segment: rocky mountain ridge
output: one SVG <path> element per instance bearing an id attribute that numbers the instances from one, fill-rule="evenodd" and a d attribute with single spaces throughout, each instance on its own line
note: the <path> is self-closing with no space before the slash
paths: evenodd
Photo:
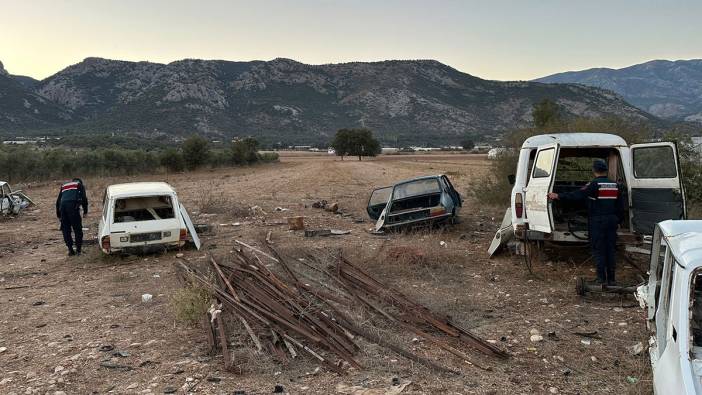
<path id="1" fill-rule="evenodd" d="M 187 59 L 166 64 L 88 58 L 41 81 L 23 84 L 5 73 L 0 79 L 11 80 L 23 92 L 9 91 L 0 86 L 0 97 L 18 101 L 24 94 L 40 99 L 58 109 L 51 122 L 40 118 L 35 122 L 17 123 L 18 116 L 0 106 L 0 131 L 58 129 L 65 131 L 126 132 L 157 132 L 180 136 L 195 133 L 225 137 L 252 135 L 266 140 L 302 143 L 325 139 L 342 127 L 369 127 L 386 140 L 409 142 L 456 141 L 467 132 L 486 134 L 530 125 L 532 105 L 545 98 L 556 100 L 562 107 L 566 116 L 613 116 L 645 122 L 652 119 L 650 115 L 630 105 L 611 91 L 579 85 L 554 85 L 535 82 L 505 82 L 484 80 L 459 71 L 433 60 L 401 60 L 318 65 L 308 65 L 288 59 L 242 62 Z M 39 118 L 38 113 L 14 108 L 25 116 Z"/>
<path id="2" fill-rule="evenodd" d="M 576 83 L 611 90 L 619 94 L 630 103 L 658 117 L 673 120 L 681 120 L 702 123 L 702 59 L 673 61 L 663 60 L 656 60 L 619 69 L 598 68 L 560 73 L 537 79 L 536 82 L 555 83 Z"/>

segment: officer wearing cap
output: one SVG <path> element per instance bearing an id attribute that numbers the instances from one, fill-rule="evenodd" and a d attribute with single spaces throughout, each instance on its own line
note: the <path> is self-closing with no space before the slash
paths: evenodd
<path id="1" fill-rule="evenodd" d="M 56 201 L 56 215 L 60 220 L 64 241 L 69 250 L 68 255 L 72 256 L 81 253 L 83 237 L 82 226 L 82 219 L 80 213 L 81 205 L 83 209 L 83 215 L 87 215 L 88 209 L 88 202 L 87 195 L 82 180 L 77 177 L 72 180 L 62 185 Z M 75 243 L 76 249 L 73 248 L 74 244 L 71 232 L 75 235 Z"/>
<path id="2" fill-rule="evenodd" d="M 603 160 L 595 160 L 592 167 L 595 178 L 580 190 L 564 193 L 549 193 L 548 198 L 552 200 L 564 200 L 579 201 L 588 200 L 588 221 L 589 237 L 593 255 L 597 265 L 597 282 L 601 284 L 615 285 L 615 263 L 617 229 L 618 225 L 624 218 L 624 200 L 621 195 L 618 184 L 608 178 L 608 166 Z"/>

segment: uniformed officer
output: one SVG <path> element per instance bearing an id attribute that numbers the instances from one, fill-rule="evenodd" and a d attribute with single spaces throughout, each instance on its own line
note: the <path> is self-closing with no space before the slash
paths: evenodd
<path id="1" fill-rule="evenodd" d="M 597 282 L 601 284 L 615 285 L 615 269 L 616 241 L 618 224 L 624 219 L 624 201 L 616 182 L 611 181 L 607 176 L 608 170 L 607 164 L 602 160 L 596 160 L 593 164 L 594 179 L 580 190 L 564 193 L 549 193 L 548 198 L 552 200 L 588 200 L 588 223 L 589 237 L 593 255 L 597 264 Z"/>
<path id="2" fill-rule="evenodd" d="M 62 185 L 56 202 L 56 215 L 60 219 L 63 236 L 65 243 L 68 248 L 68 255 L 71 256 L 81 253 L 83 237 L 82 226 L 82 219 L 80 213 L 81 205 L 83 209 L 83 215 L 87 215 L 88 211 L 88 201 L 86 192 L 82 181 L 78 178 L 74 178 L 73 180 Z M 75 250 L 73 249 L 74 243 L 71 233 L 72 230 L 75 237 Z"/>

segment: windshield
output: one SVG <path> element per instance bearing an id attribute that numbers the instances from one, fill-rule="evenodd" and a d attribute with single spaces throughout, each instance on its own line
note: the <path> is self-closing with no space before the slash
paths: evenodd
<path id="1" fill-rule="evenodd" d="M 156 196 L 145 196 L 119 199 L 115 200 L 114 223 L 147 221 L 174 218 L 175 216 L 171 197 L 166 195 L 158 195 Z"/>
<path id="2" fill-rule="evenodd" d="M 440 193 L 441 191 L 440 185 L 438 179 L 434 178 L 423 179 L 400 184 L 395 187 L 393 193 L 393 199 L 403 199 L 408 197 L 417 196 L 436 193 Z"/>

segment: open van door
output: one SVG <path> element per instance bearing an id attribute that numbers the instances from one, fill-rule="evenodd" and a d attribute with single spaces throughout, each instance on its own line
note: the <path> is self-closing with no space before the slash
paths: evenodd
<path id="1" fill-rule="evenodd" d="M 531 177 L 528 184 L 525 189 L 525 204 L 527 221 L 529 225 L 529 229 L 546 233 L 551 233 L 553 229 L 553 225 L 552 206 L 547 197 L 547 194 L 552 191 L 555 175 L 559 152 L 559 144 L 555 143 L 541 146 L 537 152 L 535 158 Z"/>
<path id="2" fill-rule="evenodd" d="M 632 230 L 637 233 L 649 235 L 653 234 L 655 223 L 670 219 L 677 220 L 686 218 L 686 213 L 684 191 L 682 186 L 677 148 L 674 143 L 666 142 L 636 144 L 631 146 L 631 159 L 632 179 L 629 184 L 631 189 L 631 210 L 630 210 Z"/>

